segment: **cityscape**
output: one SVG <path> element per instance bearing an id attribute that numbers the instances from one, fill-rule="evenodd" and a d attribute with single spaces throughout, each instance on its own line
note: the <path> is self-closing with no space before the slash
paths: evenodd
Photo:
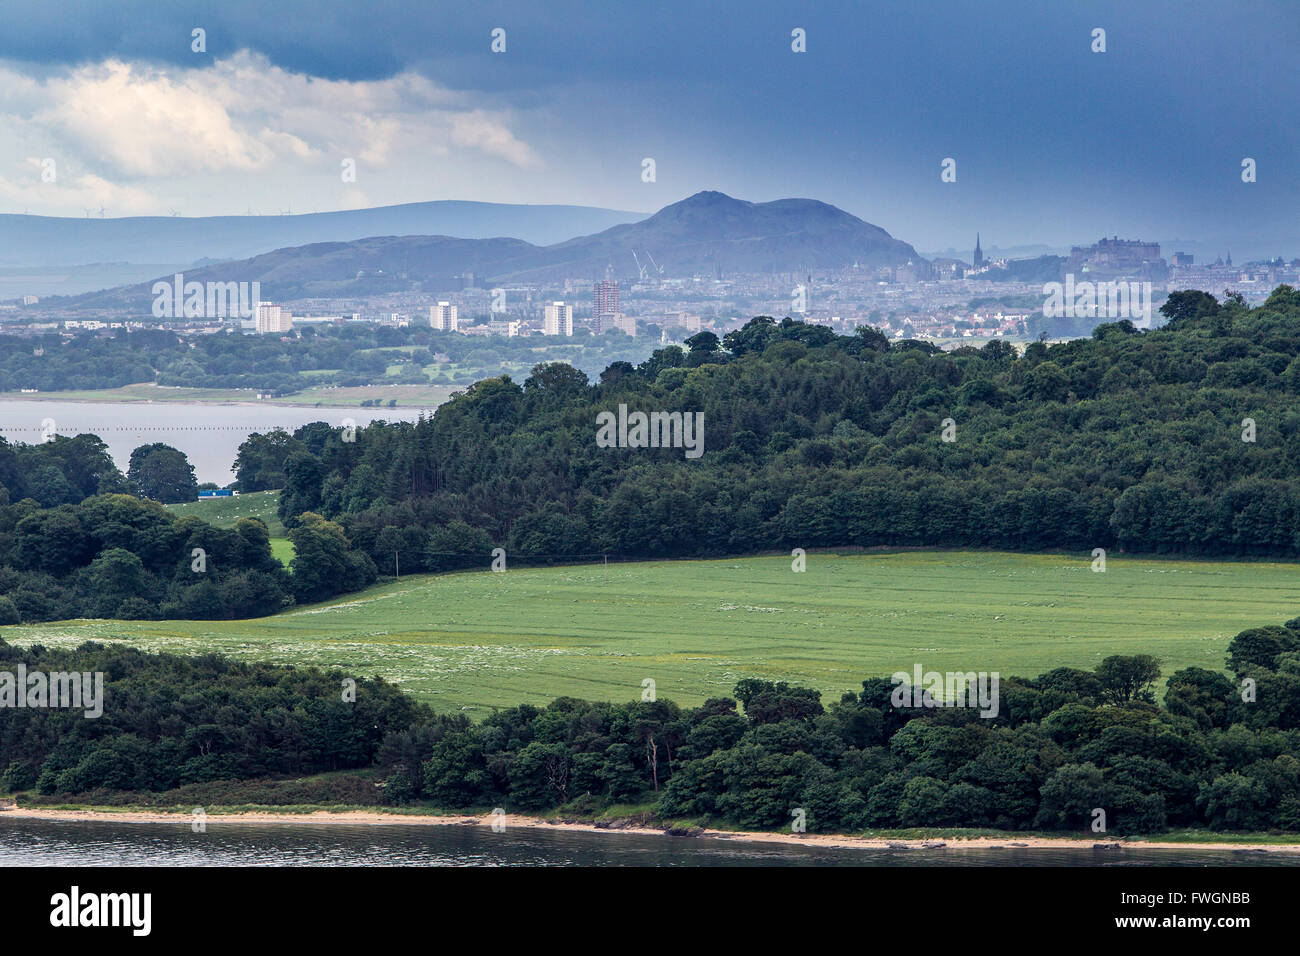
<path id="1" fill-rule="evenodd" d="M 1177 251 L 1163 255 L 1159 244 L 1111 237 L 1071 248 L 1068 255 L 1016 259 L 984 256 L 978 235 L 970 263 L 950 258 L 910 260 L 902 264 L 757 274 L 667 275 L 647 249 L 634 258 L 635 271 L 609 263 L 604 278 L 569 277 L 553 283 L 515 283 L 489 287 L 471 271 L 458 276 L 455 287 L 340 298 L 307 298 L 257 303 L 247 317 L 222 315 L 164 320 L 113 307 L 89 318 L 80 306 L 73 317 L 59 319 L 60 305 L 32 294 L 0 304 L 0 332 L 37 334 L 57 330 L 70 333 L 159 328 L 194 334 L 233 331 L 281 335 L 303 327 L 357 323 L 397 327 L 419 326 L 471 336 L 602 336 L 614 331 L 660 344 L 679 343 L 703 329 L 721 335 L 743 326 L 753 314 L 787 317 L 848 333 L 865 325 L 894 338 L 933 341 L 951 349 L 966 339 L 1000 337 L 1019 342 L 1089 334 L 1086 319 L 1107 320 L 1105 309 L 1076 317 L 1051 315 L 1044 283 L 1064 280 L 1149 281 L 1159 303 L 1171 290 L 1234 291 L 1250 302 L 1263 301 L 1278 284 L 1300 282 L 1300 256 L 1234 264 L 1229 250 L 1211 262 L 1197 263 L 1193 255 Z M 1150 328 L 1151 315 L 1136 324 Z"/>

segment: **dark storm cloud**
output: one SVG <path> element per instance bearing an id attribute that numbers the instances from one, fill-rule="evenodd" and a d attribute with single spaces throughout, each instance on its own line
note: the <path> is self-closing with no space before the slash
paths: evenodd
<path id="1" fill-rule="evenodd" d="M 673 183 L 680 194 L 711 186 L 755 198 L 808 194 L 837 203 L 929 247 L 967 241 L 980 223 L 1006 242 L 1083 240 L 1116 229 L 1171 235 L 1204 232 L 1205 220 L 1267 233 L 1295 232 L 1300 156 L 1295 50 L 1300 49 L 1300 2 L 1102 1 L 1088 3 L 934 2 L 524 3 L 366 2 L 141 2 L 94 5 L 52 0 L 0 13 L 0 56 L 47 68 L 112 57 L 194 66 L 189 30 L 204 26 L 211 59 L 248 49 L 289 70 L 332 79 L 371 80 L 411 70 L 451 89 L 484 92 L 491 103 L 546 109 L 559 143 L 580 143 L 598 125 L 606 132 L 599 156 L 573 154 L 572 162 L 637 170 L 641 156 L 655 155 L 665 176 L 674 169 L 717 170 L 713 180 Z M 636 209 L 681 196 L 646 196 L 611 179 L 596 201 Z M 958 159 L 959 183 L 939 188 L 939 161 L 947 155 Z M 1244 190 L 1238 167 L 1246 155 L 1259 160 L 1259 182 Z M 493 27 L 507 29 L 508 55 L 488 52 Z M 790 52 L 790 29 L 807 29 L 808 53 Z M 1107 53 L 1090 52 L 1090 30 L 1107 29 Z"/>

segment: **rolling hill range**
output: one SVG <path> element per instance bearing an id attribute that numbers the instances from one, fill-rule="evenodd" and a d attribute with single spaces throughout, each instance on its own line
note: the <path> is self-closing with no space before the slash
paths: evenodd
<path id="1" fill-rule="evenodd" d="M 185 270 L 187 281 L 260 281 L 264 298 L 287 300 L 302 297 L 354 296 L 418 288 L 429 291 L 455 287 L 457 275 L 472 271 L 482 285 L 521 281 L 548 282 L 570 277 L 601 278 L 608 268 L 618 279 L 637 276 L 637 257 L 649 263 L 648 252 L 666 276 L 754 273 L 900 264 L 921 258 L 910 244 L 893 238 L 884 230 L 828 204 L 809 199 L 789 199 L 754 204 L 715 192 L 700 192 L 638 222 L 617 225 L 600 232 L 542 247 L 519 238 L 455 238 L 445 235 L 383 236 L 282 248 L 247 259 Z M 42 303 L 47 310 L 80 312 L 107 309 L 149 310 L 151 282 Z"/>
<path id="2" fill-rule="evenodd" d="M 569 205 L 529 205 L 458 201 L 437 201 L 353 210 L 292 215 L 253 215 L 195 218 L 182 217 L 66 218 L 0 214 L 0 267 L 36 267 L 73 266 L 94 263 L 190 263 L 203 259 L 241 259 L 285 247 L 386 235 L 446 235 L 469 239 L 512 236 L 534 244 L 548 244 L 645 217 L 642 213 Z"/>

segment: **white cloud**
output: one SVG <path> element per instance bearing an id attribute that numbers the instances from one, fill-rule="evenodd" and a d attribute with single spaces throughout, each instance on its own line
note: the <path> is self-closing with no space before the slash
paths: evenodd
<path id="1" fill-rule="evenodd" d="M 68 76 L 51 79 L 44 88 L 49 104 L 35 115 L 34 123 L 51 131 L 86 156 L 96 156 L 119 173 L 137 177 L 155 177 L 231 169 L 248 171 L 263 167 L 273 159 L 272 149 L 236 125 L 236 120 L 194 72 L 173 76 L 161 71 L 113 60 L 97 66 L 82 67 Z"/>
<path id="2" fill-rule="evenodd" d="M 43 77 L 28 75 L 20 65 L 0 63 L 0 197 L 21 189 L 24 204 L 91 205 L 91 196 L 122 211 L 148 205 L 149 194 L 205 191 L 239 177 L 255 177 L 249 192 L 283 178 L 286 188 L 303 177 L 337 177 L 341 159 L 356 158 L 361 179 L 433 156 L 452 156 L 468 167 L 491 160 L 523 171 L 543 166 L 536 152 L 511 129 L 516 119 L 507 111 L 487 109 L 466 94 L 448 92 L 415 72 L 375 81 L 333 80 L 287 72 L 258 55 L 242 52 L 202 68 L 184 69 L 111 59 Z M 61 175 L 58 184 L 42 184 L 24 161 L 33 154 L 57 158 L 62 169 L 81 171 L 75 179 Z"/>
<path id="3" fill-rule="evenodd" d="M 0 198 L 15 207 L 30 208 L 33 213 L 42 208 L 56 208 L 73 215 L 97 215 L 101 208 L 107 216 L 147 214 L 157 210 L 157 200 L 148 190 L 133 186 L 116 184 L 94 174 L 69 170 L 58 172 L 54 182 L 44 182 L 41 178 L 41 159 L 28 159 L 27 164 L 30 168 L 28 175 L 13 179 L 0 175 Z"/>
<path id="4" fill-rule="evenodd" d="M 450 137 L 453 145 L 475 149 L 504 158 L 516 165 L 524 168 L 536 165 L 531 149 L 526 144 L 518 141 L 494 116 L 477 110 L 472 112 L 454 115 L 451 119 Z"/>

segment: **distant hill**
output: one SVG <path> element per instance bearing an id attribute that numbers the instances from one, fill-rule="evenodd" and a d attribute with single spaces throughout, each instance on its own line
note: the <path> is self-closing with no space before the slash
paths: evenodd
<path id="1" fill-rule="evenodd" d="M 407 236 L 403 237 L 374 237 L 348 242 L 327 242 L 280 249 L 244 260 L 183 270 L 186 281 L 260 282 L 263 299 L 279 301 L 303 297 L 350 297 L 413 289 L 415 282 L 430 291 L 455 287 L 458 276 L 467 271 L 484 276 L 502 262 L 540 248 L 516 239 L 463 239 L 444 236 Z M 40 304 L 54 311 L 93 311 L 103 309 L 133 308 L 147 314 L 152 304 L 151 282 L 110 289 L 65 299 L 50 299 Z"/>
<path id="2" fill-rule="evenodd" d="M 887 231 L 828 204 L 811 199 L 785 199 L 764 203 L 746 202 L 715 191 L 702 191 L 638 222 L 615 226 L 595 235 L 571 239 L 502 265 L 501 279 L 557 279 L 565 276 L 600 277 L 609 265 L 618 276 L 637 275 L 637 256 L 644 265 L 648 253 L 667 276 L 778 272 L 853 266 L 901 265 L 921 257 L 910 244 L 893 238 Z"/>
<path id="3" fill-rule="evenodd" d="M 470 270 L 480 285 L 520 281 L 546 282 L 572 278 L 600 278 L 609 270 L 617 278 L 636 278 L 638 259 L 658 275 L 678 276 L 799 271 L 853 266 L 898 265 L 921 258 L 910 244 L 893 238 L 884 230 L 825 203 L 800 198 L 753 204 L 715 192 L 701 192 L 636 223 L 617 225 L 597 233 L 543 247 L 518 238 L 454 238 L 450 236 L 375 236 L 353 241 L 316 243 L 282 248 L 237 261 L 184 270 L 187 281 L 260 281 L 264 298 L 283 300 L 305 297 L 347 297 L 420 288 L 431 292 L 455 287 L 457 276 Z M 149 282 L 43 302 L 40 307 L 56 311 L 84 311 L 125 308 L 147 311 L 152 299 Z"/>
<path id="4" fill-rule="evenodd" d="M 10 214 L 0 215 L 0 268 L 74 266 L 92 263 L 191 263 L 202 258 L 217 260 L 242 259 L 284 247 L 388 235 L 443 235 L 474 240 L 507 236 L 544 246 L 644 217 L 642 213 L 569 205 L 519 205 L 458 201 L 437 201 L 344 211 L 288 215 L 205 217 L 60 218 Z"/>

